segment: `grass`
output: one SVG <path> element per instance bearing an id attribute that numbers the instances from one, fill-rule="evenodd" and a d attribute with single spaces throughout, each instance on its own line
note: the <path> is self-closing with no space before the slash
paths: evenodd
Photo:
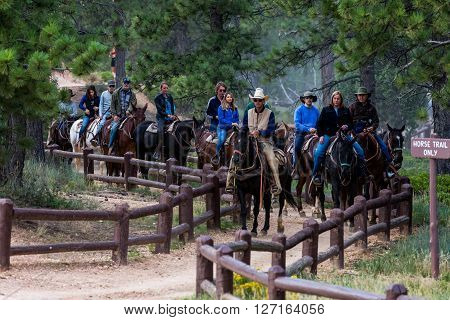
<path id="1" fill-rule="evenodd" d="M 69 165 L 62 163 L 40 163 L 35 161 L 27 160 L 25 164 L 23 175 L 23 184 L 12 181 L 0 187 L 0 197 L 4 197 L 12 199 L 17 206 L 38 207 L 72 209 L 78 209 L 95 208 L 95 204 L 73 199 L 68 199 L 63 195 L 68 194 L 75 194 L 81 191 L 90 192 L 94 192 L 97 188 L 95 184 L 86 184 L 83 175 L 74 171 Z"/>

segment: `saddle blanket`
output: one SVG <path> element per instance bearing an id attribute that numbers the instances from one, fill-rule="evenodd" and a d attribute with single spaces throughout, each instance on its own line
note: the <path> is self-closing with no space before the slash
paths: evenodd
<path id="1" fill-rule="evenodd" d="M 146 130 L 146 132 L 152 133 L 156 134 L 158 128 L 157 123 L 151 123 Z M 167 127 L 165 131 L 169 133 L 172 133 L 174 131 L 175 125 L 178 121 L 174 121 Z"/>

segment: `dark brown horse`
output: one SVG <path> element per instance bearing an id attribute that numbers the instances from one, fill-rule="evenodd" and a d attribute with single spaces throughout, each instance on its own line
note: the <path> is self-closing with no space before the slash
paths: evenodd
<path id="1" fill-rule="evenodd" d="M 381 190 L 387 187 L 387 183 L 385 179 L 385 161 L 384 156 L 381 149 L 374 136 L 369 132 L 362 132 L 357 135 L 357 140 L 360 145 L 364 151 L 366 161 L 367 169 L 371 177 L 369 193 L 371 198 L 376 198 Z M 371 225 L 376 223 L 376 212 L 375 208 L 372 212 L 370 221 Z"/>
<path id="2" fill-rule="evenodd" d="M 58 120 L 55 120 L 51 123 L 48 134 L 47 145 L 57 144 L 61 150 L 68 151 L 72 151 L 72 145 L 70 139 L 70 129 L 72 125 L 76 119 L 62 119 Z"/>
<path id="3" fill-rule="evenodd" d="M 136 153 L 136 137 L 135 131 L 139 124 L 145 121 L 145 113 L 148 105 L 147 104 L 142 108 L 136 108 L 133 114 L 128 116 L 121 125 L 118 131 L 114 149 L 113 155 L 123 157 L 125 153 L 130 152 Z M 108 119 L 102 129 L 102 149 L 104 154 L 107 155 L 109 150 L 108 146 L 110 135 L 110 126 L 113 119 Z M 123 166 L 119 164 L 107 163 L 107 174 L 118 176 L 123 173 Z"/>
<path id="4" fill-rule="evenodd" d="M 227 142 L 226 142 L 221 151 L 220 163 L 213 163 L 212 159 L 213 159 L 216 154 L 216 144 L 211 141 L 208 141 L 213 133 L 209 129 L 209 127 L 204 124 L 204 121 L 198 120 L 196 120 L 194 116 L 195 146 L 198 157 L 197 168 L 202 169 L 204 164 L 211 163 L 216 171 L 220 166 L 228 166 L 231 159 L 233 155 L 234 148 L 234 144 L 238 136 L 238 130 L 231 129 L 228 134 Z"/>

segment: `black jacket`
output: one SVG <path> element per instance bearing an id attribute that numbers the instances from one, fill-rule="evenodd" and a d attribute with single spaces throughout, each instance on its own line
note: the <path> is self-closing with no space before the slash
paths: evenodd
<path id="1" fill-rule="evenodd" d="M 165 99 L 162 93 L 161 93 L 157 95 L 154 100 L 157 111 L 156 119 L 166 118 L 167 117 L 166 108 Z M 171 113 L 174 114 L 174 103 L 173 98 L 169 93 L 168 95 L 168 99 L 171 105 Z"/>
<path id="2" fill-rule="evenodd" d="M 361 130 L 368 127 L 374 127 L 372 128 L 377 129 L 379 125 L 379 119 L 376 108 L 371 103 L 369 99 L 364 106 L 360 101 L 356 101 L 349 106 L 349 109 L 352 116 L 354 123 L 356 133 L 363 131 Z"/>
<path id="3" fill-rule="evenodd" d="M 318 136 L 328 135 L 329 136 L 334 136 L 340 127 L 344 125 L 347 125 L 350 131 L 353 127 L 353 122 L 352 117 L 348 108 L 344 107 L 338 109 L 338 114 L 336 114 L 334 107 L 330 105 L 330 106 L 326 107 L 322 110 L 317 123 L 317 132 Z"/>

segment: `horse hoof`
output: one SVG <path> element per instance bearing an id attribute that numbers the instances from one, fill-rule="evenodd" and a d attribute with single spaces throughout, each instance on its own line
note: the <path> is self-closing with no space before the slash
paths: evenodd
<path id="1" fill-rule="evenodd" d="M 306 214 L 304 210 L 303 210 L 299 211 L 300 218 L 301 217 L 306 217 Z"/>
<path id="2" fill-rule="evenodd" d="M 277 233 L 283 234 L 285 229 L 284 230 L 284 226 L 278 226 L 277 229 Z"/>
<path id="3" fill-rule="evenodd" d="M 262 229 L 260 232 L 262 236 L 266 236 L 267 234 L 267 230 Z"/>
<path id="4" fill-rule="evenodd" d="M 285 216 L 288 216 L 288 211 L 289 210 L 285 209 L 284 208 L 283 213 Z"/>
<path id="5" fill-rule="evenodd" d="M 327 220 L 326 216 L 324 215 L 322 216 L 321 217 L 321 221 L 323 222 Z"/>

